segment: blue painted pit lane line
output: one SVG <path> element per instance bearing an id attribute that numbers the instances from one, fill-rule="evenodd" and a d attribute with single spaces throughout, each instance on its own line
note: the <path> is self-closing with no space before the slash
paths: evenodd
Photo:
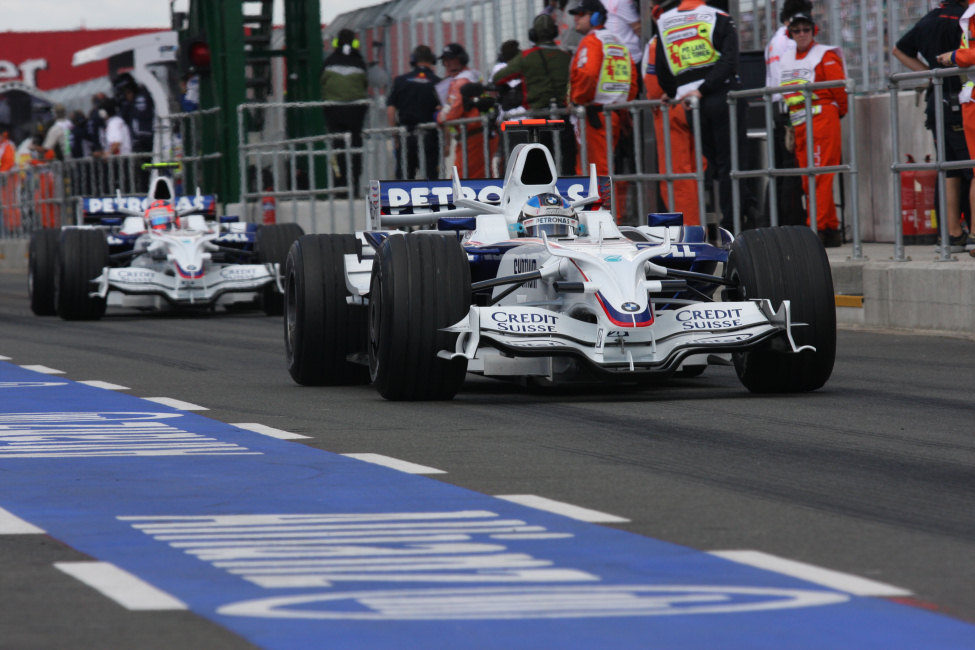
<path id="1" fill-rule="evenodd" d="M 975 648 L 975 627 L 943 616 L 873 598 L 858 597 L 657 540 L 544 512 L 433 480 L 273 438 L 131 396 L 42 375 L 0 361 L 0 507 L 97 560 L 110 563 L 186 604 L 191 610 L 266 648 L 348 647 L 509 648 L 905 648 L 932 647 Z"/>

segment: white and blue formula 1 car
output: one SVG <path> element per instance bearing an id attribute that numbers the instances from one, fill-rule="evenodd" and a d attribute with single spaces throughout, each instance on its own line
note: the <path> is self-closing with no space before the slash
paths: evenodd
<path id="1" fill-rule="evenodd" d="M 832 281 L 826 252 L 810 228 L 784 227 L 746 231 L 737 238 L 720 228 L 706 236 L 705 227 L 682 224 L 681 214 L 650 215 L 646 226 L 619 227 L 599 191 L 606 178 L 557 178 L 551 152 L 539 143 L 519 144 L 511 153 L 504 180 L 458 180 L 418 182 L 373 182 L 369 202 L 371 230 L 347 235 L 305 235 L 289 251 L 285 275 L 285 343 L 290 375 L 300 384 L 343 384 L 372 381 L 383 397 L 394 400 L 450 400 L 462 386 L 467 372 L 551 385 L 580 379 L 636 381 L 656 376 L 699 374 L 709 364 L 734 364 L 742 384 L 754 392 L 802 392 L 821 388 L 830 376 L 834 362 L 836 327 Z"/>
<path id="2" fill-rule="evenodd" d="M 213 196 L 176 196 L 171 178 L 153 173 L 148 197 L 81 198 L 79 225 L 36 231 L 30 239 L 28 286 L 32 311 L 38 315 L 58 315 L 67 320 L 99 319 L 109 305 L 141 309 L 180 308 L 212 309 L 218 306 L 259 302 L 268 315 L 282 314 L 283 298 L 280 275 L 289 247 L 303 232 L 297 224 L 262 226 L 239 222 L 236 216 L 212 219 Z"/>

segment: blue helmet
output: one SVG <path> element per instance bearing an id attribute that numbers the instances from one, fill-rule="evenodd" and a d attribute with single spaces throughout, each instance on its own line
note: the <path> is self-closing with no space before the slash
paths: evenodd
<path id="1" fill-rule="evenodd" d="M 576 213 L 568 202 L 558 194 L 552 193 L 544 193 L 528 198 L 519 216 L 519 224 L 527 236 L 536 237 L 541 237 L 542 233 L 549 237 L 561 238 L 575 236 L 579 230 L 579 221 Z"/>

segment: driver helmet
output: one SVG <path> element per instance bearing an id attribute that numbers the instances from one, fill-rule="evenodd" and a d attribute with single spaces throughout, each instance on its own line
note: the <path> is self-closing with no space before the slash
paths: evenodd
<path id="1" fill-rule="evenodd" d="M 528 198 L 519 216 L 519 227 L 528 237 L 541 237 L 543 233 L 548 237 L 559 238 L 574 236 L 579 233 L 579 222 L 577 214 L 563 197 L 554 193 L 544 193 Z"/>
<path id="2" fill-rule="evenodd" d="M 170 230 L 178 226 L 178 222 L 174 208 L 169 202 L 162 200 L 156 200 L 151 203 L 145 213 L 145 219 L 150 229 L 154 231 L 161 232 Z"/>

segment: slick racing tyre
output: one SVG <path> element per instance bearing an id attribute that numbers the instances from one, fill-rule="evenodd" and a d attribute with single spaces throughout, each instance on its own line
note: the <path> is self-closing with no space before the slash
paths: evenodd
<path id="1" fill-rule="evenodd" d="M 742 300 L 765 298 L 771 300 L 773 308 L 778 309 L 783 300 L 791 300 L 792 336 L 797 346 L 812 345 L 816 352 L 805 351 L 797 354 L 768 348 L 756 349 L 734 354 L 734 364 L 740 380 L 750 391 L 760 393 L 780 393 L 812 391 L 822 387 L 831 375 L 835 357 L 836 343 L 835 300 L 830 268 L 825 250 L 814 232 L 805 226 L 785 226 L 744 231 L 733 243 L 726 269 L 726 277 L 738 286 L 725 292 L 726 300 Z"/>
<path id="2" fill-rule="evenodd" d="M 44 316 L 51 316 L 57 313 L 55 301 L 55 273 L 57 266 L 58 243 L 60 236 L 60 229 L 48 228 L 32 233 L 29 245 L 28 289 L 31 309 L 35 315 Z"/>
<path id="3" fill-rule="evenodd" d="M 344 254 L 361 254 L 361 245 L 354 235 L 303 235 L 294 242 L 284 264 L 284 330 L 288 371 L 296 382 L 303 385 L 329 385 L 360 384 L 369 382 L 369 373 L 366 364 L 349 361 L 349 355 L 364 354 L 366 349 L 367 317 L 365 308 L 348 304 L 346 298 L 350 295 L 345 283 Z"/>
<path id="4" fill-rule="evenodd" d="M 466 359 L 445 360 L 436 355 L 441 350 L 454 351 L 457 334 L 440 331 L 465 317 L 471 305 L 470 266 L 464 250 L 454 237 L 428 234 L 396 234 L 385 239 L 373 268 L 370 291 L 368 348 L 371 377 L 380 394 L 388 400 L 451 400 L 463 383 L 467 367 Z"/>
<path id="5" fill-rule="evenodd" d="M 256 248 L 259 262 L 265 264 L 278 263 L 282 275 L 291 244 L 304 234 L 301 226 L 295 223 L 280 224 L 260 226 L 256 234 Z M 268 284 L 263 288 L 260 299 L 262 308 L 265 314 L 271 316 L 277 316 L 283 314 L 284 296 L 277 291 L 276 284 L 272 282 Z"/>
<path id="6" fill-rule="evenodd" d="M 61 231 L 54 278 L 54 286 L 55 302 L 58 315 L 65 320 L 97 320 L 104 314 L 106 305 L 105 299 L 88 295 L 96 288 L 92 281 L 102 273 L 104 267 L 109 266 L 109 249 L 104 232 L 100 230 L 70 228 Z"/>

